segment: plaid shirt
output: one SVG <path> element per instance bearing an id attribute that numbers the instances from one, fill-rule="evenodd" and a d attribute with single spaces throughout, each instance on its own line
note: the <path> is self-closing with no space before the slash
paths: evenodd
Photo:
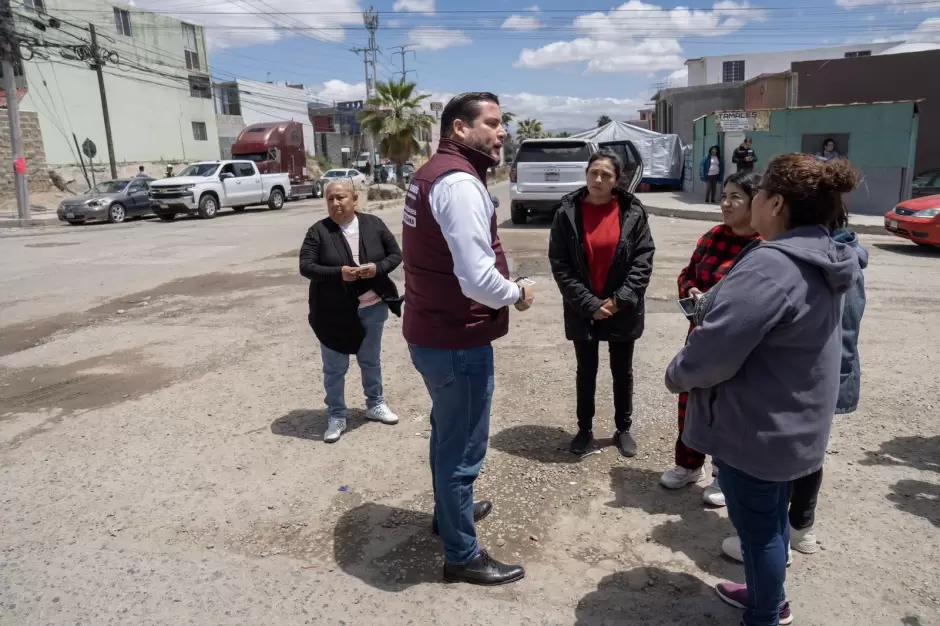
<path id="1" fill-rule="evenodd" d="M 750 242 L 760 237 L 756 234 L 749 236 L 738 236 L 726 225 L 722 224 L 716 226 L 707 232 L 699 239 L 689 263 L 680 273 L 678 279 L 679 298 L 688 298 L 690 288 L 697 288 L 704 293 L 718 283 L 731 267 L 735 258 Z"/>

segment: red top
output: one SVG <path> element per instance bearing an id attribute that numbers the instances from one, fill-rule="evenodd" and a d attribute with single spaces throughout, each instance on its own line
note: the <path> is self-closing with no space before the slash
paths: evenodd
<path id="1" fill-rule="evenodd" d="M 591 279 L 591 288 L 595 295 L 603 297 L 605 283 L 619 244 L 621 228 L 619 204 L 615 196 L 610 202 L 602 205 L 596 205 L 583 201 L 581 205 L 581 215 L 584 237 L 584 246 Z"/>

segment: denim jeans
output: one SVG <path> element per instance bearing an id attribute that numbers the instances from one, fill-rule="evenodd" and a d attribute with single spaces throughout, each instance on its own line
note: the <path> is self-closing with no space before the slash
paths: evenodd
<path id="1" fill-rule="evenodd" d="M 460 565 L 471 561 L 479 552 L 473 515 L 473 485 L 480 471 L 487 449 L 489 430 L 491 401 L 494 388 L 494 357 L 491 345 L 465 350 L 445 350 L 409 345 L 413 364 L 423 378 L 431 398 L 430 463 L 436 516 L 447 562 Z"/>
<path id="2" fill-rule="evenodd" d="M 745 569 L 745 578 L 748 596 L 743 622 L 747 626 L 777 626 L 779 622 L 779 606 L 785 599 L 784 585 L 786 576 L 787 548 L 789 543 L 789 483 L 764 481 L 736 469 L 717 459 L 713 459 L 713 463 L 718 469 L 718 480 L 726 498 L 728 514 L 740 538 Z"/>
<path id="3" fill-rule="evenodd" d="M 388 307 L 384 302 L 359 309 L 358 313 L 365 329 L 365 336 L 356 357 L 361 373 L 363 389 L 366 397 L 367 408 L 372 408 L 384 403 L 381 369 L 381 342 L 384 325 L 388 317 Z M 345 376 L 349 367 L 349 355 L 337 352 L 321 344 L 321 356 L 328 417 L 346 418 L 347 414 L 344 394 L 345 386 Z"/>

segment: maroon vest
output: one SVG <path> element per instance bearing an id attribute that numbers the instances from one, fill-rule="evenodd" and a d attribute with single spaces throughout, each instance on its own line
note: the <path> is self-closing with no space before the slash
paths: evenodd
<path id="1" fill-rule="evenodd" d="M 430 189 L 436 181 L 448 173 L 465 172 L 474 176 L 486 186 L 486 170 L 494 164 L 490 156 L 452 140 L 442 139 L 434 156 L 416 172 L 412 179 L 404 207 L 402 244 L 405 279 L 405 303 L 403 317 L 403 335 L 408 343 L 430 348 L 456 350 L 485 346 L 508 333 L 508 309 L 493 310 L 464 296 L 453 270 L 453 258 L 441 230 L 430 209 Z M 504 277 L 509 278 L 508 267 L 497 232 L 495 210 L 490 226 L 492 248 L 496 256 L 496 268 Z"/>

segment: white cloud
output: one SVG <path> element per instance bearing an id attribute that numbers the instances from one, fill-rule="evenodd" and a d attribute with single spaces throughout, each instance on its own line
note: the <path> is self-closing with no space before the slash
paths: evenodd
<path id="1" fill-rule="evenodd" d="M 746 0 L 718 0 L 710 10 L 692 10 L 682 7 L 667 9 L 638 0 L 631 0 L 607 13 L 596 12 L 579 16 L 574 20 L 573 26 L 581 36 L 571 41 L 558 41 L 536 49 L 523 49 L 514 67 L 527 68 L 548 68 L 576 62 L 587 62 L 588 73 L 604 73 L 621 72 L 644 73 L 681 68 L 685 60 L 679 41 L 682 37 L 693 36 L 719 37 L 728 35 L 742 28 L 747 22 L 767 20 L 766 12 L 753 8 Z"/>
<path id="2" fill-rule="evenodd" d="M 836 5 L 849 10 L 866 6 L 877 6 L 882 7 L 891 6 L 896 11 L 905 13 L 918 12 L 924 12 L 940 10 L 940 1 L 936 2 L 922 1 L 912 2 L 909 0 L 836 0 Z"/>
<path id="3" fill-rule="evenodd" d="M 501 27 L 502 29 L 522 31 L 533 31 L 538 30 L 543 26 L 538 16 L 533 14 L 540 12 L 539 6 L 532 6 L 524 10 L 531 15 L 521 15 L 513 14 L 504 21 Z"/>
<path id="4" fill-rule="evenodd" d="M 471 40 L 463 31 L 437 26 L 423 26 L 412 29 L 409 33 L 409 43 L 418 46 L 419 49 L 433 51 L 470 44 Z"/>
<path id="5" fill-rule="evenodd" d="M 193 15 L 193 0 L 135 0 L 138 8 L 172 14 L 179 9 L 177 16 L 185 21 L 205 26 L 208 43 L 211 49 L 220 49 L 272 43 L 287 37 L 307 37 L 334 43 L 343 41 L 345 37 L 344 31 L 336 28 L 351 26 L 361 27 L 362 21 L 357 0 L 317 0 L 317 14 L 310 14 L 309 3 L 302 0 L 265 0 L 272 9 L 253 7 L 245 3 L 203 3 L 198 10 L 203 14 Z M 290 17 L 277 15 L 276 11 L 291 14 Z"/>
<path id="6" fill-rule="evenodd" d="M 667 76 L 665 83 L 667 88 L 675 88 L 688 86 L 688 67 L 683 67 L 683 68 L 676 70 Z"/>
<path id="7" fill-rule="evenodd" d="M 574 96 L 550 95 L 540 95 L 523 92 L 512 94 L 499 94 L 502 110 L 515 113 L 517 121 L 527 118 L 534 118 L 541 121 L 546 130 L 581 128 L 585 129 L 593 128 L 598 117 L 605 114 L 615 119 L 635 119 L 639 109 L 646 108 L 647 94 L 640 94 L 634 98 L 582 98 Z M 312 88 L 312 94 L 322 100 L 331 101 L 357 100 L 364 98 L 365 88 L 363 83 L 352 85 L 339 80 L 331 80 Z M 432 92 L 426 102 L 437 101 L 445 103 L 456 94 L 447 92 Z M 467 89 L 485 89 L 485 85 L 468 85 Z"/>
<path id="8" fill-rule="evenodd" d="M 432 15 L 435 13 L 435 0 L 396 0 L 393 6 L 393 11 L 403 11 L 417 13 L 422 13 Z"/>
<path id="9" fill-rule="evenodd" d="M 924 20 L 913 32 L 901 36 L 896 39 L 902 39 L 908 42 L 940 42 L 940 17 L 935 17 Z"/>

